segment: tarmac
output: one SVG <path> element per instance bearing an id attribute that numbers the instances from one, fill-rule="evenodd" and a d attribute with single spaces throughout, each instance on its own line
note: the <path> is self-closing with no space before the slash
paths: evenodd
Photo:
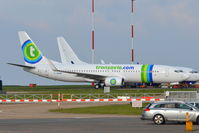
<path id="1" fill-rule="evenodd" d="M 164 125 L 154 125 L 152 121 L 144 121 L 140 120 L 140 116 L 111 115 L 92 115 L 72 114 L 58 113 L 48 112 L 48 109 L 53 109 L 57 108 L 57 104 L 0 104 L 0 133 L 130 133 L 134 132 L 135 133 L 160 133 L 158 132 L 165 133 L 186 133 L 185 128 L 185 124 L 171 123 L 167 123 Z M 96 103 L 69 103 L 61 105 L 61 107 L 66 108 L 77 107 L 92 106 L 96 106 Z M 195 133 L 199 133 L 199 125 L 194 125 L 193 129 Z M 108 103 L 97 103 L 97 105 L 103 105 Z"/>
<path id="2" fill-rule="evenodd" d="M 165 133 L 186 133 L 184 124 L 179 124 L 173 123 L 162 125 L 154 125 L 152 122 L 148 121 L 142 121 L 138 118 L 136 117 L 132 118 L 124 117 L 111 117 L 105 118 L 107 117 L 99 118 L 89 118 L 77 117 L 75 118 L 61 118 L 55 119 L 57 118 L 51 119 L 1 119 L 0 122 L 0 133 L 160 133 L 158 132 Z M 194 132 L 197 133 L 199 132 L 199 128 L 196 124 L 194 127 Z"/>

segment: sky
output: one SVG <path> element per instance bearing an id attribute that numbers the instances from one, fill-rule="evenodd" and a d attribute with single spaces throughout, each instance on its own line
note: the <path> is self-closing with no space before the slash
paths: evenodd
<path id="1" fill-rule="evenodd" d="M 56 37 L 61 36 L 65 37 L 68 42 L 79 57 L 84 61 L 90 63 L 91 59 L 91 0 L 0 0 L 0 58 L 0 75 L 3 81 L 4 85 L 27 85 L 30 83 L 36 83 L 40 85 L 59 85 L 74 84 L 70 83 L 55 81 L 39 77 L 26 72 L 19 68 L 7 65 L 8 62 L 22 64 L 24 63 L 17 31 L 26 31 L 42 52 L 46 56 L 49 58 L 60 62 L 60 57 L 56 40 Z M 136 0 L 133 18 L 133 22 L 135 25 L 135 37 L 134 41 L 135 49 L 135 61 L 144 64 L 157 64 L 190 67 L 199 70 L 199 63 L 198 59 L 199 55 L 199 7 L 198 9 L 199 1 L 197 0 Z M 131 63 L 131 25 L 132 21 L 131 4 L 131 0 L 95 0 L 95 7 L 95 63 L 100 63 L 101 58 L 107 63 L 126 64 Z"/>

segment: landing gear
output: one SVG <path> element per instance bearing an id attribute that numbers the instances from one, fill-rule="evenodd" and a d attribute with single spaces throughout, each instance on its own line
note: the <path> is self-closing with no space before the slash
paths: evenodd
<path id="1" fill-rule="evenodd" d="M 105 84 L 104 86 L 104 83 L 98 83 L 95 85 L 95 89 L 104 88 Z"/>
<path id="2" fill-rule="evenodd" d="M 98 85 L 97 83 L 95 86 L 95 89 L 99 89 L 100 87 L 99 83 Z"/>
<path id="3" fill-rule="evenodd" d="M 103 83 L 96 83 L 95 85 L 95 89 L 98 89 L 103 88 L 104 89 L 104 93 L 110 93 L 110 87 L 105 86 L 105 84 Z"/>

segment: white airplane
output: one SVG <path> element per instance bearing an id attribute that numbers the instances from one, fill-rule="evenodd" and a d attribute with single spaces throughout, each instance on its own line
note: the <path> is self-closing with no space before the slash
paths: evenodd
<path id="1" fill-rule="evenodd" d="M 120 86 L 126 83 L 166 83 L 181 82 L 189 78 L 188 74 L 181 72 L 176 72 L 177 68 L 175 67 L 163 65 L 137 64 L 109 64 L 65 64 L 54 61 L 49 59 L 44 56 L 36 45 L 24 31 L 20 31 L 19 34 L 20 41 L 25 63 L 24 65 L 9 63 L 11 65 L 22 67 L 25 71 L 44 77 L 55 80 L 63 81 L 68 82 L 90 82 L 88 83 L 96 82 L 96 87 L 97 89 L 101 83 L 108 87 L 115 86 Z"/>
<path id="2" fill-rule="evenodd" d="M 57 40 L 58 40 L 58 44 L 61 57 L 62 61 L 62 63 L 65 63 L 76 62 L 76 64 L 86 64 L 86 63 L 80 60 L 70 46 L 63 37 L 58 37 Z M 176 66 L 177 69 L 174 71 L 179 72 L 183 72 L 187 74 L 188 76 L 189 74 L 189 78 L 188 78 L 183 82 L 189 82 L 193 83 L 197 81 L 199 81 L 199 72 L 191 68 L 183 67 L 178 67 Z M 103 59 L 102 61 L 101 59 L 101 64 L 106 64 Z M 179 84 L 178 82 L 174 84 Z"/>

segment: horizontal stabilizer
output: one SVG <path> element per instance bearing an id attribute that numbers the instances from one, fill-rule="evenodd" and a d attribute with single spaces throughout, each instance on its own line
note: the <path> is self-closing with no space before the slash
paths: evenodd
<path id="1" fill-rule="evenodd" d="M 11 63 L 7 63 L 7 64 L 19 67 L 27 68 L 32 69 L 36 68 L 35 67 L 26 65 L 16 64 Z"/>

